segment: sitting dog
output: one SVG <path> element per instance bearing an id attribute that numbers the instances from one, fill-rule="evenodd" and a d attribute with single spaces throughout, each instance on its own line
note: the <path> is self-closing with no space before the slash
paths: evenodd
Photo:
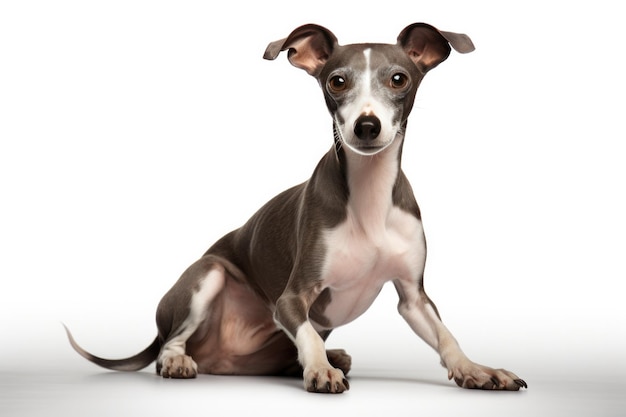
<path id="1" fill-rule="evenodd" d="M 277 195 L 257 211 L 244 225 L 221 238 L 197 261 L 189 267 L 161 301 L 157 311 L 158 336 L 148 348 L 129 359 L 105 360 L 83 350 L 67 332 L 74 350 L 89 360 L 108 369 L 127 371 L 138 370 L 157 360 L 157 372 L 165 378 L 194 378 L 198 374 L 303 375 L 305 389 L 313 392 L 340 393 L 350 388 L 346 378 L 352 359 L 342 350 L 325 350 L 325 341 L 333 329 L 354 320 L 370 306 L 386 282 L 392 281 L 399 295 L 399 312 L 416 334 L 438 352 L 450 379 L 465 388 L 517 390 L 528 385 L 510 371 L 486 367 L 470 361 L 441 320 L 435 305 L 426 294 L 423 286 L 426 246 L 419 209 L 409 183 L 401 169 L 401 157 L 407 122 L 418 87 L 426 73 L 446 59 L 452 48 L 463 54 L 475 49 L 467 35 L 442 31 L 421 22 L 402 29 L 396 44 L 365 43 L 342 46 L 327 28 L 311 24 L 298 27 L 286 38 L 270 43 L 263 58 L 273 60 L 284 50 L 291 64 L 317 78 L 333 122 L 334 143 L 307 181 Z"/>

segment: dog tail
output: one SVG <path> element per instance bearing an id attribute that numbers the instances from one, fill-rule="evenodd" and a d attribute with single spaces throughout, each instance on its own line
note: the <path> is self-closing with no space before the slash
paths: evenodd
<path id="1" fill-rule="evenodd" d="M 153 343 L 141 352 L 131 357 L 117 360 L 104 359 L 93 355 L 82 348 L 74 339 L 67 326 L 63 325 L 64 326 L 70 343 L 74 350 L 83 357 L 93 363 L 107 369 L 118 371 L 137 371 L 144 368 L 156 360 L 160 351 L 161 345 L 158 337 L 152 342 Z"/>

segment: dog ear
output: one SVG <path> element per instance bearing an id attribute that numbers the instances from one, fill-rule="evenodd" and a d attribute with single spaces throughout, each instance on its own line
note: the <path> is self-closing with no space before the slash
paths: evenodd
<path id="1" fill-rule="evenodd" d="M 450 46 L 460 53 L 467 53 L 471 52 L 475 49 L 471 40 L 467 35 L 450 32 L 440 31 L 432 26 L 424 23 L 416 23 L 406 27 L 398 37 L 398 45 L 403 48 L 411 59 L 424 74 L 442 62 L 448 57 L 451 50 Z"/>
<path id="2" fill-rule="evenodd" d="M 321 26 L 312 24 L 307 24 L 296 29 L 286 38 L 270 43 L 267 48 L 264 55 L 264 59 L 272 60 L 276 59 L 280 52 L 288 49 L 288 58 L 292 65 L 305 70 L 312 76 L 317 76 L 338 43 L 334 34 L 327 29 Z"/>

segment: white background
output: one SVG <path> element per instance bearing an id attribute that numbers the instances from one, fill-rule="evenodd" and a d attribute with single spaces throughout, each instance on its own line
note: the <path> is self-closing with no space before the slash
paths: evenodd
<path id="1" fill-rule="evenodd" d="M 0 3 L 0 413 L 14 415 L 65 413 L 128 415 L 150 410 L 235 410 L 268 413 L 284 409 L 293 414 L 294 401 L 315 413 L 338 411 L 378 415 L 381 410 L 433 415 L 443 411 L 543 415 L 620 415 L 623 411 L 625 327 L 622 283 L 625 277 L 626 232 L 624 99 L 626 95 L 623 14 L 612 1 L 457 1 L 261 2 L 155 1 L 24 1 Z M 495 396 L 452 388 L 432 351 L 414 335 L 396 313 L 396 295 L 387 287 L 370 311 L 355 322 L 333 333 L 328 345 L 346 348 L 353 356 L 352 391 L 331 400 L 303 394 L 299 381 L 253 378 L 204 377 L 192 382 L 167 383 L 153 376 L 153 367 L 136 375 L 103 372 L 76 355 L 67 344 L 60 322 L 66 323 L 86 348 L 104 357 L 128 356 L 144 348 L 155 336 L 154 313 L 158 301 L 186 267 L 220 236 L 243 223 L 260 205 L 281 190 L 305 180 L 332 142 L 330 119 L 315 81 L 281 56 L 274 63 L 261 58 L 267 43 L 284 37 L 301 24 L 312 22 L 331 28 L 342 44 L 367 41 L 392 43 L 406 25 L 419 21 L 470 35 L 478 49 L 470 55 L 454 54 L 424 79 L 409 124 L 403 164 L 421 206 L 429 245 L 426 288 L 469 357 L 491 366 L 511 368 L 529 383 L 529 391 Z"/>

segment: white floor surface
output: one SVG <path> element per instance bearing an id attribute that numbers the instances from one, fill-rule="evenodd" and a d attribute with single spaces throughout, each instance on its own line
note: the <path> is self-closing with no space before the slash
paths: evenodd
<path id="1" fill-rule="evenodd" d="M 299 380 L 269 377 L 201 376 L 194 380 L 163 380 L 151 372 L 123 373 L 58 369 L 41 373 L 33 370 L 23 372 L 3 372 L 0 384 L 0 414 L 4 416 L 114 416 L 229 415 L 316 416 L 324 414 L 365 416 L 398 415 L 441 416 L 563 416 L 616 417 L 626 415 L 626 384 L 620 375 L 596 375 L 592 377 L 537 372 L 528 375 L 530 389 L 519 392 L 490 392 L 463 390 L 445 381 L 444 372 L 417 374 L 400 369 L 356 369 L 350 379 L 351 390 L 341 395 L 310 394 L 304 391 Z"/>

